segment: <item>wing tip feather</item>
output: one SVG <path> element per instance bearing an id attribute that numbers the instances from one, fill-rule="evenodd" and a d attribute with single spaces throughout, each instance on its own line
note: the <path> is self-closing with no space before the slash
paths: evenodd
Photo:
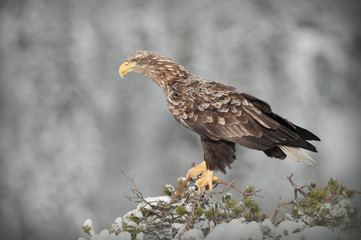
<path id="1" fill-rule="evenodd" d="M 297 162 L 303 162 L 309 165 L 312 165 L 316 163 L 317 162 L 313 159 L 307 154 L 300 149 L 296 147 L 284 146 L 279 146 L 283 152 L 293 160 Z"/>

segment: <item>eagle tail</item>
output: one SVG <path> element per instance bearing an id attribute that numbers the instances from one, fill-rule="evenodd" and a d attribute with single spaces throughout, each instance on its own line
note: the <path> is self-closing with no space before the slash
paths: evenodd
<path id="1" fill-rule="evenodd" d="M 287 146 L 278 146 L 283 152 L 293 160 L 297 162 L 302 162 L 306 163 L 310 165 L 313 165 L 316 161 L 310 157 L 310 156 L 303 152 L 300 148 Z"/>

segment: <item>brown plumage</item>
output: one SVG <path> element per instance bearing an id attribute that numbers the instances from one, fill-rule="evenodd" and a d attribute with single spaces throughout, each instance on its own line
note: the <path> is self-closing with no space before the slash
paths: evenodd
<path id="1" fill-rule="evenodd" d="M 298 148 L 301 148 L 316 152 L 316 148 L 307 140 L 321 140 L 316 136 L 307 130 L 300 127 L 272 112 L 270 105 L 257 98 L 232 87 L 219 83 L 202 79 L 191 73 L 177 63 L 170 59 L 153 52 L 145 51 L 137 51 L 130 55 L 126 62 L 120 67 L 119 72 L 121 76 L 129 72 L 135 72 L 148 77 L 161 87 L 166 95 L 168 108 L 178 122 L 184 126 L 200 135 L 204 153 L 204 158 L 208 170 L 218 170 L 225 172 L 226 167 L 230 167 L 235 158 L 235 143 L 249 148 L 262 151 L 268 156 L 283 159 L 288 155 L 295 160 L 312 164 L 314 160 Z"/>

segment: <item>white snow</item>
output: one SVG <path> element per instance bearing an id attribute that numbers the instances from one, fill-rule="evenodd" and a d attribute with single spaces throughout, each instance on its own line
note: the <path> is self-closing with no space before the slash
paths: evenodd
<path id="1" fill-rule="evenodd" d="M 95 234 L 95 232 L 93 228 L 93 224 L 91 219 L 86 219 L 82 226 L 84 230 L 87 229 L 88 229 L 88 233 L 90 236 L 94 236 Z"/>
<path id="2" fill-rule="evenodd" d="M 173 186 L 169 184 L 165 184 L 164 187 L 166 188 L 173 189 L 174 191 L 174 186 Z"/>
<path id="3" fill-rule="evenodd" d="M 171 199 L 169 196 L 160 196 L 156 197 L 151 197 L 145 198 L 146 201 L 152 203 L 156 203 L 160 201 L 162 201 L 168 203 L 172 200 Z"/>
<path id="4" fill-rule="evenodd" d="M 122 218 L 121 217 L 117 217 L 114 222 L 114 224 L 119 225 L 117 226 L 121 226 L 122 222 Z"/>
<path id="5" fill-rule="evenodd" d="M 93 228 L 92 220 L 90 219 L 86 219 L 84 223 L 83 222 L 83 227 L 86 227 Z"/>
<path id="6" fill-rule="evenodd" d="M 138 233 L 136 236 L 136 240 L 143 240 L 144 239 L 144 235 L 141 231 L 141 233 Z"/>
<path id="7" fill-rule="evenodd" d="M 132 216 L 134 217 L 141 218 L 143 217 L 142 212 L 137 209 L 130 211 L 124 215 L 123 220 L 123 221 L 129 225 L 135 223 L 128 218 Z"/>
<path id="8" fill-rule="evenodd" d="M 193 208 L 191 203 L 190 203 L 186 205 L 186 210 L 188 213 L 192 212 Z"/>
<path id="9" fill-rule="evenodd" d="M 262 239 L 263 235 L 258 224 L 259 223 L 253 222 L 247 223 L 243 223 L 237 219 L 235 219 L 228 223 L 223 223 L 216 226 L 209 234 L 205 239 L 209 240 L 230 239 L 228 240 L 237 239 Z"/>
<path id="10" fill-rule="evenodd" d="M 336 217 L 347 216 L 347 212 L 346 207 L 352 206 L 351 205 L 351 204 L 349 200 L 346 200 L 345 199 L 341 200 L 338 204 L 336 204 L 332 212 L 331 213 L 333 217 Z"/>
<path id="11" fill-rule="evenodd" d="M 171 227 L 172 225 L 172 228 L 179 229 L 185 226 L 185 224 L 177 223 L 172 223 Z"/>
<path id="12" fill-rule="evenodd" d="M 114 232 L 120 232 L 122 229 L 122 223 L 123 221 L 121 217 L 117 217 L 114 222 L 111 226 L 111 231 Z"/>
<path id="13" fill-rule="evenodd" d="M 194 227 L 198 229 L 204 229 L 208 228 L 208 221 L 198 221 L 200 222 L 196 223 Z"/>
<path id="14" fill-rule="evenodd" d="M 335 208 L 332 212 L 332 216 L 335 217 L 339 217 L 346 216 L 347 214 L 347 210 L 345 208 L 341 207 L 337 208 Z"/>
<path id="15" fill-rule="evenodd" d="M 183 240 L 189 240 L 193 239 L 198 240 L 196 239 L 201 239 L 203 238 L 203 234 L 201 230 L 199 229 L 192 229 L 188 231 L 183 234 L 181 238 Z"/>
<path id="16" fill-rule="evenodd" d="M 169 203 L 171 200 L 172 199 L 168 196 L 160 196 L 156 197 L 148 197 L 144 199 L 147 203 L 143 202 L 138 205 L 137 208 L 137 209 L 144 208 L 148 210 L 152 208 L 148 205 L 156 206 L 160 200 L 161 201 L 167 203 Z M 150 204 L 147 204 L 148 203 Z"/>
<path id="17" fill-rule="evenodd" d="M 185 177 L 180 176 L 180 178 L 179 176 L 177 180 L 178 182 L 185 181 L 186 181 L 186 177 Z"/>
<path id="18" fill-rule="evenodd" d="M 232 193 L 228 192 L 227 192 L 225 197 L 228 198 L 233 196 Z"/>
<path id="19" fill-rule="evenodd" d="M 302 222 L 297 222 L 287 220 L 280 223 L 275 230 L 275 236 L 280 236 L 284 235 L 286 236 L 292 234 L 296 231 L 299 231 L 303 229 L 304 227 L 304 223 Z"/>
<path id="20" fill-rule="evenodd" d="M 275 228 L 276 229 L 272 222 L 271 223 L 270 219 L 265 219 L 261 224 L 260 222 L 260 227 L 263 233 L 267 234 L 271 236 L 274 236 L 275 232 Z"/>
<path id="21" fill-rule="evenodd" d="M 109 231 L 107 230 L 103 230 L 98 234 L 91 237 L 91 240 L 131 240 L 131 234 L 128 232 L 122 232 L 117 235 L 116 235 L 113 233 L 109 233 Z"/>
<path id="22" fill-rule="evenodd" d="M 324 209 L 331 209 L 332 207 L 333 206 L 329 203 L 325 203 L 323 206 L 326 208 Z"/>
<path id="23" fill-rule="evenodd" d="M 314 226 L 316 227 L 307 228 L 300 232 L 294 233 L 295 234 L 290 234 L 287 236 L 282 237 L 281 240 L 315 240 L 313 239 L 322 240 L 336 240 L 340 239 L 344 240 L 349 239 L 349 236 L 347 236 L 340 231 L 336 230 L 332 230 L 322 226 Z"/>

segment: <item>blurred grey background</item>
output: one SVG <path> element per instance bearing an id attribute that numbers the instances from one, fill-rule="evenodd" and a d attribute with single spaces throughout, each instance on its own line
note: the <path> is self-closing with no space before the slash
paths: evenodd
<path id="1" fill-rule="evenodd" d="M 361 36 L 360 1 L 312 0 L 296 1 L 278 0 L 216 1 L 64 0 L 60 1 L 34 0 L 0 2 L 0 230 L 2 239 L 75 239 L 82 235 L 81 225 L 86 218 L 92 218 L 97 231 L 109 227 L 115 218 L 136 207 L 125 198 L 123 193 L 130 193 L 131 184 L 121 173 L 121 168 L 129 175 L 137 174 L 134 179 L 145 196 L 161 195 L 161 185 L 165 183 L 176 184 L 177 176 L 184 176 L 191 162 L 202 162 L 202 151 L 198 136 L 179 125 L 167 110 L 164 94 L 153 82 L 139 75 L 128 74 L 123 81 L 117 74 L 118 67 L 133 51 L 143 49 L 156 51 L 179 62 L 192 72 L 204 78 L 229 84 L 270 103 L 275 112 L 312 131 L 323 140 L 316 144 L 320 153 L 311 155 L 318 161 L 314 167 L 298 164 L 290 160 L 282 161 L 268 158 L 262 153 L 238 147 L 237 160 L 227 175 L 218 174 L 222 179 L 235 181 L 241 188 L 250 183 L 263 190 L 264 199 L 256 199 L 269 215 L 280 193 L 284 199 L 292 197 L 292 188 L 283 176 L 295 172 L 295 183 L 304 184 L 314 181 L 321 185 L 326 183 L 331 176 L 351 188 L 360 188 L 360 150 Z"/>

